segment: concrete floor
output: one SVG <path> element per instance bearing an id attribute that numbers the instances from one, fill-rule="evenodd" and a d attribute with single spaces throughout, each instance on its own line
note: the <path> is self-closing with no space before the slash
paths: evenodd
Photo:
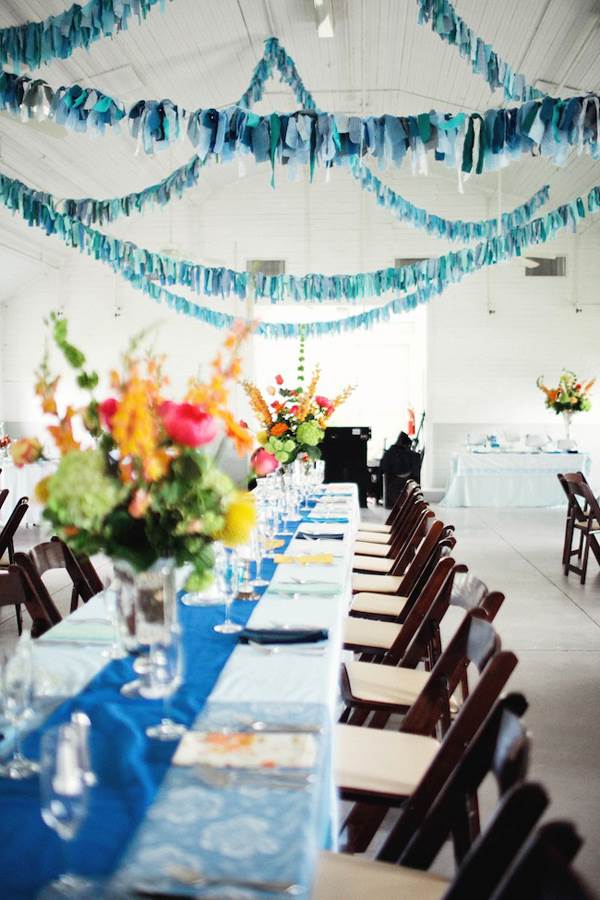
<path id="1" fill-rule="evenodd" d="M 600 885 L 600 703 L 600 574 L 594 558 L 590 559 L 587 585 L 581 587 L 577 576 L 563 577 L 560 565 L 564 522 L 563 510 L 529 509 L 438 509 L 439 518 L 456 526 L 457 544 L 454 555 L 457 561 L 463 562 L 492 589 L 503 591 L 507 598 L 495 622 L 505 648 L 515 650 L 520 660 L 507 688 L 524 692 L 530 705 L 525 718 L 533 736 L 531 777 L 544 783 L 552 799 L 549 816 L 573 819 L 586 842 L 577 859 L 577 868 L 594 885 Z M 0 653 L 15 644 L 16 626 L 13 614 L 5 610 L 0 625 Z M 68 610 L 69 592 L 66 580 L 50 575 L 50 587 L 62 610 Z M 38 541 L 35 529 L 27 529 L 18 536 L 21 549 Z M 383 518 L 382 510 L 365 510 L 365 518 Z M 106 564 L 100 561 L 101 575 L 106 575 Z"/>

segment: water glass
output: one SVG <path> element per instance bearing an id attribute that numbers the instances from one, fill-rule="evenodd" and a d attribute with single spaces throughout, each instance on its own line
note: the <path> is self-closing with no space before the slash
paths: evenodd
<path id="1" fill-rule="evenodd" d="M 168 701 L 176 692 L 183 682 L 185 665 L 181 630 L 178 625 L 174 625 L 164 630 L 159 639 L 151 645 L 149 657 L 150 663 L 149 671 L 139 694 L 147 699 L 162 699 L 162 714 L 160 723 L 146 728 L 146 734 L 151 738 L 164 741 L 178 740 L 186 731 L 186 727 L 168 716 Z"/>
<path id="2" fill-rule="evenodd" d="M 41 815 L 47 826 L 54 830 L 64 843 L 73 840 L 87 815 L 89 795 L 89 781 L 81 767 L 82 752 L 81 743 L 81 733 L 75 723 L 65 723 L 49 729 L 41 737 L 40 772 Z M 46 887 L 39 897 L 46 898 L 68 896 L 78 897 L 91 896 L 92 882 L 68 871 L 65 858 L 65 871 L 58 880 Z"/>
<path id="3" fill-rule="evenodd" d="M 266 552 L 266 537 L 263 528 L 259 525 L 255 530 L 253 534 L 252 543 L 253 556 L 255 564 L 255 575 L 253 582 L 253 587 L 268 587 L 269 581 L 264 578 L 262 574 L 262 567 Z"/>
<path id="4" fill-rule="evenodd" d="M 21 638 L 15 653 L 4 661 L 1 674 L 2 697 L 5 716 L 15 731 L 13 755 L 0 766 L 0 777 L 16 780 L 26 779 L 39 771 L 39 765 L 23 755 L 21 749 L 21 731 L 28 718 L 33 714 L 32 708 L 34 683 L 33 660 L 29 642 Z"/>
<path id="5" fill-rule="evenodd" d="M 240 568 L 239 561 L 237 555 L 234 551 L 229 551 L 228 555 L 227 562 L 220 574 L 219 583 L 219 587 L 224 601 L 225 609 L 225 618 L 223 623 L 213 626 L 214 631 L 227 634 L 236 633 L 242 630 L 243 626 L 232 621 L 231 616 L 231 606 L 238 592 Z"/>

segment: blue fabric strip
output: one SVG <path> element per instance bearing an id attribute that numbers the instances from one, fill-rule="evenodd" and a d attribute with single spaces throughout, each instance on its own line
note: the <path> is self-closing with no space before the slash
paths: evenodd
<path id="1" fill-rule="evenodd" d="M 146 737 L 144 729 L 160 720 L 161 701 L 124 698 L 119 691 L 120 686 L 136 677 L 131 658 L 111 662 L 77 695 L 60 706 L 40 729 L 28 736 L 24 743 L 25 755 L 37 759 L 41 733 L 48 727 L 67 720 L 74 710 L 85 711 L 92 723 L 90 746 L 93 767 L 98 777 L 98 785 L 91 791 L 89 813 L 77 837 L 67 847 L 69 868 L 84 875 L 105 876 L 113 872 L 134 833 L 145 816 L 170 765 L 176 744 L 153 741 Z M 0 778 L 0 896 L 17 900 L 35 897 L 41 887 L 64 871 L 64 848 L 56 835 L 41 820 L 39 785 L 37 777 L 18 782 Z M 190 607 L 179 604 L 186 662 L 185 682 L 169 703 L 169 715 L 188 726 L 197 718 L 238 640 L 237 635 L 216 634 L 212 629 L 223 617 L 223 607 Z M 246 601 L 233 603 L 232 614 L 235 621 L 246 624 L 256 604 Z M 264 564 L 265 579 L 271 579 L 275 564 L 267 559 Z"/>

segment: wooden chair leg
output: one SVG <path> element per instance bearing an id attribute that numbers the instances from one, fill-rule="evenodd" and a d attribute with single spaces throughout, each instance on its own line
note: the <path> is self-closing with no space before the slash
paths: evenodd
<path id="1" fill-rule="evenodd" d="M 22 633 L 23 624 L 22 619 L 22 615 L 21 608 L 20 604 L 15 604 L 16 622 L 17 620 L 18 635 L 20 636 Z"/>
<path id="2" fill-rule="evenodd" d="M 587 569 L 589 553 L 590 543 L 590 535 L 586 534 L 585 537 L 584 549 L 583 558 L 581 566 L 581 571 L 580 582 L 582 585 L 585 584 Z"/>
<path id="3" fill-rule="evenodd" d="M 79 599 L 79 593 L 77 588 L 74 584 L 71 595 L 70 613 L 74 612 L 77 608 Z"/>

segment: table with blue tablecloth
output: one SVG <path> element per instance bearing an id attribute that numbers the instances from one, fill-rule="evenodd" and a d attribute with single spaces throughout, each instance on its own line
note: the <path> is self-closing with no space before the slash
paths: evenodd
<path id="1" fill-rule="evenodd" d="M 104 596 L 99 595 L 34 643 L 39 721 L 24 742 L 25 753 L 36 759 L 41 731 L 52 723 L 67 720 L 73 710 L 83 710 L 91 720 L 91 757 L 99 782 L 92 790 L 88 818 L 67 850 L 68 864 L 80 873 L 100 879 L 94 897 L 126 897 L 142 883 L 170 893 L 189 893 L 189 889 L 167 875 L 173 865 L 201 871 L 206 875 L 277 881 L 298 885 L 298 896 L 309 896 L 318 849 L 334 845 L 336 803 L 332 775 L 331 727 L 335 720 L 342 626 L 351 598 L 352 549 L 360 511 L 355 485 L 328 485 L 301 524 L 321 534 L 316 540 L 288 539 L 287 555 L 333 554 L 331 563 L 268 566 L 269 585 L 257 603 L 235 601 L 233 618 L 257 628 L 310 625 L 329 630 L 322 654 L 270 653 L 239 643 L 237 635 L 216 635 L 211 627 L 223 618 L 223 606 L 203 607 L 178 606 L 187 660 L 184 684 L 170 702 L 171 714 L 194 730 L 233 729 L 248 721 L 293 723 L 317 732 L 314 769 L 302 789 L 275 783 L 220 785 L 201 777 L 197 768 L 172 765 L 175 743 L 159 743 L 146 737 L 144 728 L 160 719 L 160 702 L 122 697 L 118 688 L 133 677 L 132 659 L 105 661 L 107 644 L 98 639 L 98 620 L 106 617 Z M 17 900 L 31 898 L 64 868 L 64 851 L 57 836 L 41 821 L 37 777 L 17 783 L 0 778 L 0 877 L 4 896 Z M 260 891 L 236 889 L 235 897 L 264 897 Z M 87 620 L 90 626 L 81 625 L 81 637 L 74 641 L 72 622 Z M 0 746 L 0 755 L 10 752 L 8 738 Z M 328 540 L 326 531 L 339 535 Z"/>
<path id="2" fill-rule="evenodd" d="M 588 477 L 591 469 L 591 456 L 587 453 L 531 451 L 518 451 L 478 449 L 461 451 L 453 455 L 448 488 L 440 505 L 446 507 L 554 507 L 566 504 L 566 498 L 556 475 L 580 471 Z"/>

